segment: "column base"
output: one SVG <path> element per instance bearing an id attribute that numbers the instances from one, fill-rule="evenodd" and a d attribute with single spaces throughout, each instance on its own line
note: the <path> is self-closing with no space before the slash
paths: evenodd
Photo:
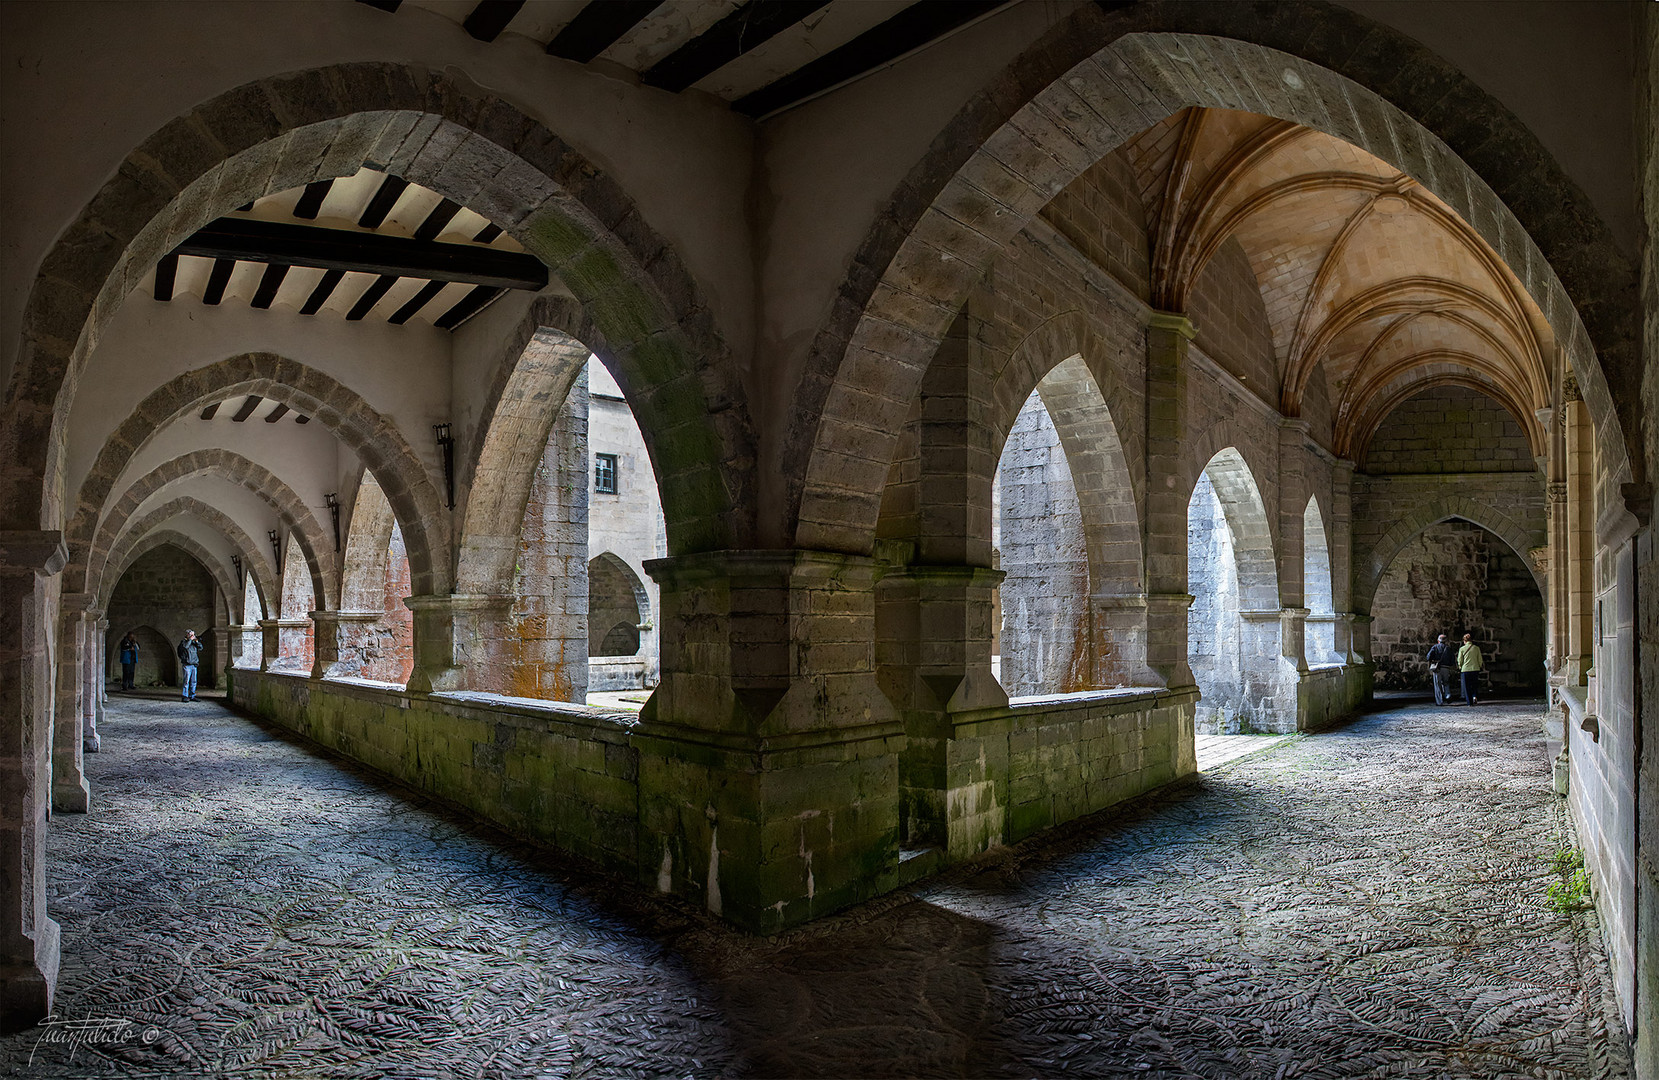
<path id="1" fill-rule="evenodd" d="M 61 930 L 58 922 L 41 915 L 34 939 L 34 957 L 0 963 L 0 1032 L 15 1032 L 34 1026 L 51 1013 L 61 956 Z"/>
<path id="2" fill-rule="evenodd" d="M 83 776 L 75 783 L 54 783 L 52 790 L 52 803 L 54 811 L 62 813 L 87 813 L 90 805 L 90 787 Z"/>

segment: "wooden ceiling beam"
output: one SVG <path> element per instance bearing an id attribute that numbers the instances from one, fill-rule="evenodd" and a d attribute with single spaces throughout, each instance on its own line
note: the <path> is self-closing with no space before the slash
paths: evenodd
<path id="1" fill-rule="evenodd" d="M 484 42 L 492 42 L 499 36 L 524 5 L 524 0 L 480 0 L 464 21 L 463 27 L 471 37 Z"/>
<path id="2" fill-rule="evenodd" d="M 287 264 L 274 263 L 267 265 L 251 304 L 252 307 L 259 309 L 269 309 L 290 268 Z"/>
<path id="3" fill-rule="evenodd" d="M 735 101 L 732 108 L 739 113 L 756 118 L 784 109 L 848 81 L 854 80 L 942 37 L 976 19 L 1008 4 L 1011 0 L 922 0 L 833 50 Z"/>
<path id="4" fill-rule="evenodd" d="M 272 424 L 277 423 L 290 410 L 287 404 L 279 402 L 271 412 L 264 419 L 265 423 Z"/>
<path id="5" fill-rule="evenodd" d="M 221 302 L 237 261 L 235 257 L 217 257 L 210 274 L 208 283 L 202 297 L 203 303 L 215 306 Z"/>
<path id="6" fill-rule="evenodd" d="M 325 273 L 302 307 L 300 313 L 304 315 L 312 315 L 321 309 L 345 276 L 345 270 L 334 269 Z"/>
<path id="7" fill-rule="evenodd" d="M 436 320 L 435 325 L 440 329 L 451 330 L 480 310 L 497 297 L 503 290 L 488 286 L 481 285 L 475 288 Z"/>
<path id="8" fill-rule="evenodd" d="M 154 298 L 158 301 L 166 302 L 171 300 L 175 286 L 179 258 L 177 254 L 170 253 L 159 260 L 156 267 Z"/>
<path id="9" fill-rule="evenodd" d="M 368 287 L 349 311 L 346 317 L 347 321 L 358 321 L 364 318 L 399 279 L 396 275 L 383 275 Z"/>
<path id="10" fill-rule="evenodd" d="M 263 399 L 260 395 L 248 395 L 239 409 L 232 417 L 233 422 L 245 422 L 259 406 Z"/>
<path id="11" fill-rule="evenodd" d="M 590 62 L 626 35 L 662 4 L 663 0 L 590 0 L 578 14 L 558 32 L 544 50 L 550 55 L 582 63 Z"/>
<path id="12" fill-rule="evenodd" d="M 318 215 L 324 201 L 331 190 L 334 183 L 333 179 L 314 181 L 308 184 L 293 211 L 295 217 L 313 221 Z"/>
<path id="13" fill-rule="evenodd" d="M 360 227 L 368 229 L 378 229 L 408 186 L 408 181 L 396 176 L 387 175 L 382 181 L 358 221 Z"/>
<path id="14" fill-rule="evenodd" d="M 640 75 L 643 83 L 674 92 L 680 92 L 762 44 L 828 4 L 829 0 L 749 0 L 708 29 L 659 61 Z"/>
<path id="15" fill-rule="evenodd" d="M 175 254 L 310 267 L 323 269 L 458 282 L 501 288 L 539 290 L 547 286 L 547 268 L 533 255 L 478 246 L 246 219 L 222 218 L 198 231 L 175 249 Z"/>

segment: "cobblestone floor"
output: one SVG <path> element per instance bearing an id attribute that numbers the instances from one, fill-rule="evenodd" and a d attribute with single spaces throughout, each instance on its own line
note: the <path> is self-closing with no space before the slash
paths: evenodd
<path id="1" fill-rule="evenodd" d="M 1610 1034 L 1606 979 L 1592 916 L 1549 908 L 1547 855 L 1570 842 L 1560 801 L 1549 795 L 1537 707 L 1401 708 L 1247 757 L 1111 817 L 1078 824 L 982 866 L 777 939 L 746 939 L 399 795 L 208 703 L 112 702 L 102 753 L 90 759 L 96 812 L 55 821 L 49 842 L 51 911 L 65 928 L 59 1019 L 112 1018 L 101 1042 L 73 1046 L 34 1030 L 0 1040 L 0 1070 L 38 1076 L 120 1075 L 482 1077 L 876 1076 L 1307 1077 L 1625 1077 L 1623 1042 Z"/>

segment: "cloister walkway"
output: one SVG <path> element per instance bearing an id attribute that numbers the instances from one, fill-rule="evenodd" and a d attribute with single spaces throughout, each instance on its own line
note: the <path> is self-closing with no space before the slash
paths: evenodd
<path id="1" fill-rule="evenodd" d="M 0 1071 L 43 1076 L 163 1075 L 484 1077 L 738 1076 L 1572 1077 L 1627 1075 L 1592 914 L 1558 912 L 1546 902 L 1552 852 L 1571 844 L 1561 802 L 1550 793 L 1538 705 L 1393 709 L 1241 759 L 1117 813 L 1082 822 L 974 868 L 777 939 L 749 939 L 481 828 L 245 721 L 218 704 L 130 700 L 112 704 L 91 769 L 96 811 L 54 821 L 49 838 L 51 909 L 65 931 L 57 1019 L 113 1021 L 92 1031 L 56 1027 L 0 1038 Z"/>

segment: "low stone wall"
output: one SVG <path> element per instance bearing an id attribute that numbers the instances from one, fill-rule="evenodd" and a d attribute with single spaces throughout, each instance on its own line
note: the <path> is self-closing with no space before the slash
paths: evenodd
<path id="1" fill-rule="evenodd" d="M 661 844 L 641 830 L 649 808 L 666 799 L 679 804 L 686 776 L 642 766 L 641 749 L 650 743 L 633 714 L 477 693 L 414 694 L 392 684 L 349 679 L 315 680 L 292 674 L 235 668 L 230 670 L 231 703 L 421 791 L 477 813 L 513 834 L 545 842 L 632 877 L 648 888 L 658 876 Z M 1128 689 L 1017 699 L 1007 707 L 960 714 L 948 750 L 949 839 L 945 850 L 887 865 L 864 865 L 852 875 L 864 885 L 847 893 L 855 899 L 896 887 L 944 865 L 969 858 L 1160 787 L 1196 771 L 1193 724 L 1198 691 Z M 822 749 L 801 752 L 824 766 L 818 783 L 792 793 L 831 809 L 855 796 L 896 804 L 898 783 L 891 749 L 861 769 Z M 802 908 L 815 918 L 840 905 L 807 882 Z M 729 879 L 735 886 L 751 877 L 735 867 Z M 869 862 L 870 852 L 847 852 L 845 858 Z"/>
<path id="2" fill-rule="evenodd" d="M 318 680 L 282 673 L 232 669 L 230 702 L 415 788 L 477 813 L 513 834 L 542 841 L 614 869 L 632 872 L 637 859 L 638 756 L 628 737 L 636 716 L 573 705 L 471 693 L 419 694 L 388 685 L 355 680 Z"/>
<path id="3" fill-rule="evenodd" d="M 1363 664 L 1350 665 L 1323 665 L 1314 667 L 1300 680 L 1298 710 L 1301 730 L 1317 730 L 1355 712 L 1361 704 L 1370 700 L 1373 687 L 1371 666 Z"/>
<path id="4" fill-rule="evenodd" d="M 1051 826 L 1082 817 L 1196 772 L 1193 717 L 1199 694 L 1195 689 L 1181 691 L 1124 689 L 1013 699 L 1008 707 L 963 714 L 955 726 L 947 764 L 948 862 L 970 857 L 998 845 L 1014 843 Z"/>

